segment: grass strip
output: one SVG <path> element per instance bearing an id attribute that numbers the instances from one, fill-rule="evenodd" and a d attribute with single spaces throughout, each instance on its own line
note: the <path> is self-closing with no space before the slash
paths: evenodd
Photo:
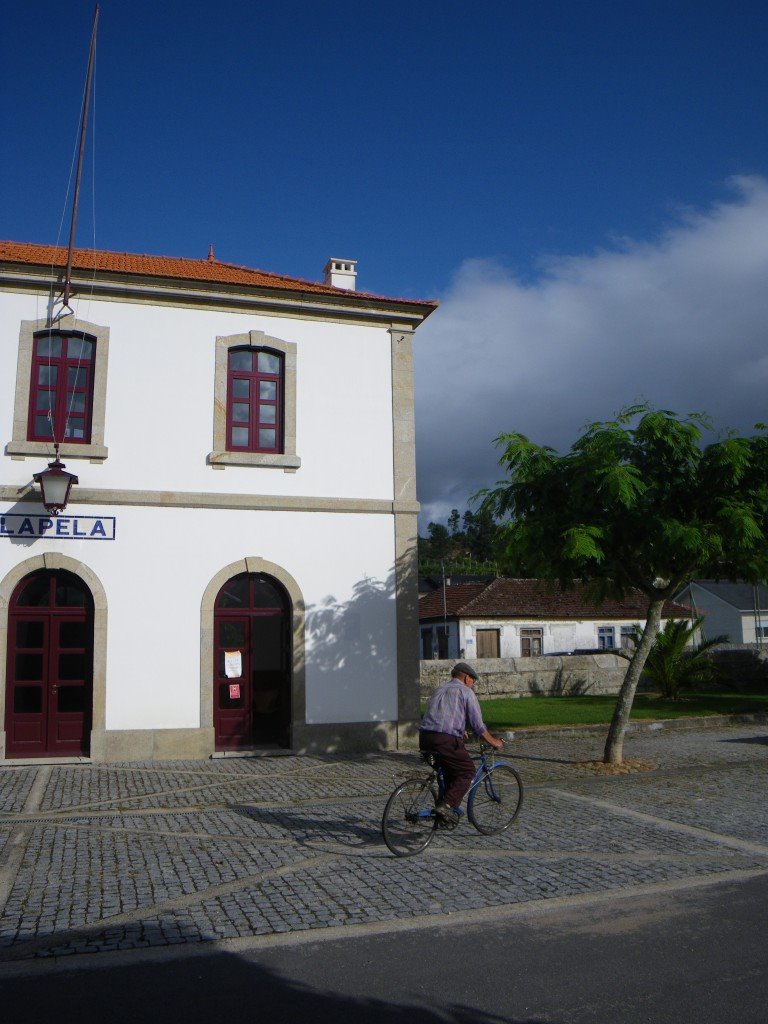
<path id="1" fill-rule="evenodd" d="M 522 698 L 500 698 L 480 701 L 484 719 L 490 729 L 509 729 L 538 726 L 594 724 L 610 724 L 616 702 L 616 696 L 534 697 Z M 631 714 L 631 720 L 657 720 L 714 715 L 763 713 L 768 712 L 768 694 L 691 693 L 676 701 L 664 700 L 657 695 L 641 694 L 636 696 Z"/>

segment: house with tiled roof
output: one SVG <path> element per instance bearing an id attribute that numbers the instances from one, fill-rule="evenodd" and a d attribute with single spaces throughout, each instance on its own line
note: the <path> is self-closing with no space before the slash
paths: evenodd
<path id="1" fill-rule="evenodd" d="M 421 659 L 525 658 L 546 655 L 609 651 L 629 646 L 635 624 L 644 625 L 648 601 L 640 591 L 630 593 L 622 600 L 609 600 L 597 605 L 589 599 L 585 587 L 577 582 L 569 590 L 537 579 L 518 579 L 499 577 L 489 582 L 460 584 L 434 590 L 420 599 L 419 610 Z M 689 616 L 686 608 L 667 601 L 663 611 L 663 619 Z"/>
<path id="2" fill-rule="evenodd" d="M 397 748 L 411 732 L 418 716 L 416 515 L 412 366 L 412 335 L 437 304 L 358 291 L 356 261 L 331 258 L 315 282 L 206 258 L 192 259 L 0 241 L 2 475 L 0 481 L 0 758 L 10 760 L 76 756 L 98 761 L 240 755 L 280 748 L 292 751 Z M 60 503 L 40 488 L 69 478 L 72 488 Z"/>

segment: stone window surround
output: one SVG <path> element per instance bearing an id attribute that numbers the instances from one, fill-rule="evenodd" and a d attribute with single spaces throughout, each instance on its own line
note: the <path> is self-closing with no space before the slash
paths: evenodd
<path id="1" fill-rule="evenodd" d="M 213 729 L 214 675 L 213 651 L 214 647 L 215 601 L 222 587 L 232 578 L 243 573 L 268 575 L 278 581 L 287 593 L 291 609 L 292 668 L 291 675 L 291 722 L 292 742 L 294 730 L 304 724 L 306 703 L 305 678 L 305 605 L 303 595 L 295 579 L 280 566 L 259 556 L 247 556 L 220 569 L 210 581 L 204 592 L 201 603 L 200 642 L 200 725 L 202 729 Z"/>
<path id="2" fill-rule="evenodd" d="M 13 459 L 22 460 L 28 457 L 53 457 L 53 443 L 48 441 L 32 441 L 27 438 L 32 359 L 35 333 L 57 331 L 88 335 L 96 340 L 96 350 L 93 371 L 93 395 L 91 441 L 87 443 L 60 442 L 59 456 L 69 458 L 86 458 L 95 463 L 102 463 L 108 456 L 108 450 L 104 444 L 109 336 L 109 328 L 78 319 L 75 315 L 68 315 L 53 323 L 47 320 L 22 321 L 20 329 L 12 437 L 5 450 Z"/>
<path id="3" fill-rule="evenodd" d="M 225 465 L 281 468 L 286 472 L 294 472 L 301 466 L 301 460 L 296 453 L 296 408 L 297 344 L 267 335 L 258 329 L 246 333 L 227 336 L 217 336 L 215 358 L 213 449 L 208 455 L 207 462 L 214 468 L 224 469 Z M 227 451 L 226 439 L 228 358 L 231 348 L 273 349 L 284 356 L 283 454 Z"/>

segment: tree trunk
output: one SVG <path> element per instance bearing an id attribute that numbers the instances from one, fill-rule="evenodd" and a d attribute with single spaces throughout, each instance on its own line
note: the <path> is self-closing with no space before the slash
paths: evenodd
<path id="1" fill-rule="evenodd" d="M 659 631 L 664 600 L 652 600 L 649 606 L 645 628 L 640 642 L 630 662 L 618 696 L 615 710 L 608 733 L 603 759 L 605 763 L 620 764 L 623 759 L 623 743 L 637 686 L 650 650 Z"/>

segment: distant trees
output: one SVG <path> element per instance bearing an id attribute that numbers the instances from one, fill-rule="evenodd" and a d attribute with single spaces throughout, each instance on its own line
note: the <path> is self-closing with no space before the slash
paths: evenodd
<path id="1" fill-rule="evenodd" d="M 500 527 L 490 510 L 482 509 L 475 511 L 468 509 L 462 514 L 455 507 L 447 518 L 447 525 L 430 522 L 427 529 L 427 538 L 419 537 L 419 560 L 423 572 L 438 571 L 438 563 L 444 563 L 449 572 L 496 572 L 495 558 L 500 534 Z"/>
<path id="2" fill-rule="evenodd" d="M 419 538 L 419 553 L 421 558 L 423 546 L 423 557 L 439 561 L 449 558 L 453 548 L 453 540 L 447 528 L 443 524 L 430 522 L 428 526 L 428 538 L 426 542 Z"/>
<path id="3" fill-rule="evenodd" d="M 686 417 L 640 405 L 623 410 L 613 421 L 592 423 L 564 456 L 515 432 L 497 438 L 508 479 L 485 493 L 482 510 L 494 519 L 506 521 L 503 529 L 504 569 L 526 568 L 531 575 L 569 586 L 576 580 L 584 582 L 595 601 L 624 596 L 631 587 L 640 590 L 648 600 L 646 624 L 625 676 L 603 753 L 606 763 L 622 762 L 623 741 L 636 688 L 659 628 L 663 607 L 692 577 L 761 580 L 768 577 L 768 439 L 763 426 L 755 437 L 731 437 L 703 447 L 701 430 L 710 424 L 700 413 Z"/>

